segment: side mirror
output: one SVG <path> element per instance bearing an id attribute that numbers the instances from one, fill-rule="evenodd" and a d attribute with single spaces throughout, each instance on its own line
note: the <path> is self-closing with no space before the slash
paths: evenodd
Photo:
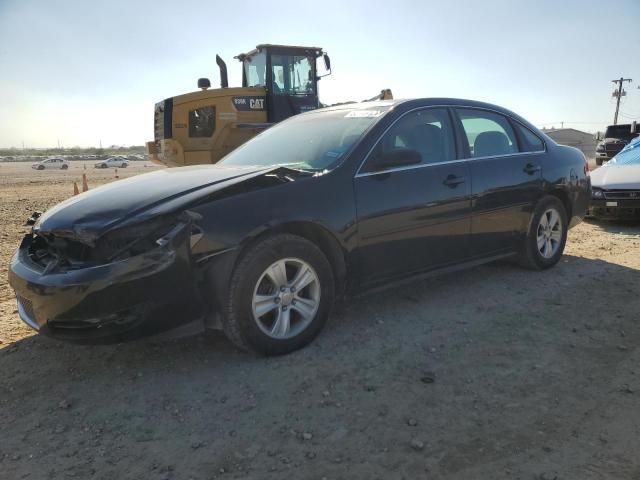
<path id="1" fill-rule="evenodd" d="M 373 166 L 375 171 L 390 169 L 400 167 L 420 164 L 422 161 L 422 156 L 417 150 L 401 148 L 399 149 L 395 149 L 376 156 L 373 161 Z"/>
<path id="2" fill-rule="evenodd" d="M 323 56 L 325 67 L 327 71 L 330 71 L 331 69 L 331 64 L 329 56 L 325 53 Z"/>
<path id="3" fill-rule="evenodd" d="M 197 84 L 198 88 L 203 89 L 201 90 L 206 90 L 211 87 L 210 81 L 208 78 L 199 78 Z"/>

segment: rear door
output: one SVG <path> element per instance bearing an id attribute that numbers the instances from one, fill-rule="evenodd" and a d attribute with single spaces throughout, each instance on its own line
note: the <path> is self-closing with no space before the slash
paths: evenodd
<path id="1" fill-rule="evenodd" d="M 362 284 L 366 286 L 381 280 L 424 271 L 464 259 L 470 255 L 469 243 L 471 210 L 469 173 L 466 160 L 457 159 L 454 132 L 449 111 L 445 108 L 429 108 L 407 113 L 393 124 L 376 145 L 354 179 L 358 218 L 359 262 Z M 391 150 L 404 148 L 416 149 L 422 157 L 421 164 L 378 171 L 373 166 L 375 156 Z"/>
<path id="2" fill-rule="evenodd" d="M 544 144 L 537 136 L 518 123 L 499 113 L 490 110 L 470 108 L 456 108 L 458 127 L 462 130 L 466 155 L 470 158 L 469 165 L 472 184 L 471 190 L 472 210 L 471 232 L 472 250 L 475 257 L 501 253 L 518 248 L 527 230 L 530 217 L 535 205 L 543 193 L 541 169 L 544 152 Z M 527 146 L 524 131 L 537 140 L 537 144 Z"/>

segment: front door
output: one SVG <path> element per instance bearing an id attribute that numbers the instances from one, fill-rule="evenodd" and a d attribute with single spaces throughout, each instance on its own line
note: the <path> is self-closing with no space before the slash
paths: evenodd
<path id="1" fill-rule="evenodd" d="M 429 108 L 405 114 L 385 133 L 371 153 L 354 179 L 358 220 L 360 282 L 365 288 L 383 280 L 440 267 L 467 258 L 470 254 L 469 242 L 471 209 L 470 196 L 471 184 L 466 160 L 456 160 L 454 133 L 447 108 Z M 377 171 L 373 165 L 375 156 L 392 150 L 405 148 L 418 151 L 422 159 L 420 164 Z"/>
<path id="2" fill-rule="evenodd" d="M 268 122 L 278 122 L 297 114 L 316 109 L 319 105 L 316 87 L 315 56 L 303 52 L 299 55 L 284 53 L 280 54 L 272 53 L 269 57 L 270 72 L 267 76 L 267 98 Z"/>

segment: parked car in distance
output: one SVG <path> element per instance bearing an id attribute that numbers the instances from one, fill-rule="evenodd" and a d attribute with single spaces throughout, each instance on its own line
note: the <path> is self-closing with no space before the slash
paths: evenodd
<path id="1" fill-rule="evenodd" d="M 65 170 L 69 168 L 69 163 L 65 158 L 53 157 L 55 158 L 50 158 L 37 162 L 33 163 L 31 166 L 32 168 L 37 170 L 52 169 L 61 169 Z"/>
<path id="2" fill-rule="evenodd" d="M 640 135 L 640 127 L 634 122 L 630 124 L 623 124 L 611 125 L 607 127 L 603 140 L 599 142 L 596 148 L 596 164 L 601 165 L 615 156 L 632 140 Z"/>
<path id="3" fill-rule="evenodd" d="M 94 164 L 94 168 L 126 168 L 130 161 L 123 157 L 110 157 L 105 160 L 99 161 Z"/>
<path id="4" fill-rule="evenodd" d="M 614 219 L 625 218 L 640 218 L 640 138 L 635 138 L 622 151 L 606 164 L 594 171 L 591 176 L 592 184 L 592 197 L 589 213 L 593 217 Z"/>
<path id="5" fill-rule="evenodd" d="M 76 342 L 117 342 L 162 332 L 169 336 L 200 331 L 220 327 L 237 346 L 265 354 L 282 354 L 305 346 L 320 332 L 332 309 L 334 299 L 505 258 L 513 258 L 532 270 L 555 266 L 562 254 L 569 229 L 584 217 L 591 196 L 587 160 L 578 149 L 557 144 L 516 113 L 490 104 L 464 100 L 436 98 L 341 105 L 300 114 L 277 124 L 230 153 L 219 163 L 161 170 L 121 180 L 74 197 L 43 213 L 12 259 L 8 279 L 17 296 L 19 314 L 28 325 L 46 335 Z"/>

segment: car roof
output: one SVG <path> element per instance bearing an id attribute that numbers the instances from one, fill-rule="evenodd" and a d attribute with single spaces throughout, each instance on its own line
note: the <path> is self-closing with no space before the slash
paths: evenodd
<path id="1" fill-rule="evenodd" d="M 398 99 L 370 101 L 346 103 L 332 105 L 324 108 L 304 113 L 307 114 L 312 114 L 319 111 L 344 110 L 355 109 L 369 109 L 379 107 L 397 107 L 401 106 L 407 109 L 434 106 L 454 106 L 478 108 L 492 110 L 515 118 L 529 126 L 539 130 L 517 114 L 503 107 L 485 102 L 473 100 L 447 97 L 427 97 L 423 98 Z"/>

